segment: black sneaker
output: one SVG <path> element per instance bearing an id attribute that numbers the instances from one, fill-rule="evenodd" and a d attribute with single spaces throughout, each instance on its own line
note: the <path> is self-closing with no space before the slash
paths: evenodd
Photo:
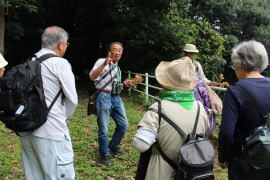
<path id="1" fill-rule="evenodd" d="M 110 166 L 112 163 L 110 159 L 110 156 L 101 155 L 100 158 L 100 160 L 102 164 Z"/>
<path id="2" fill-rule="evenodd" d="M 120 150 L 119 146 L 114 146 L 116 147 L 109 146 L 110 151 L 111 153 L 116 155 L 120 155 L 125 154 Z"/>

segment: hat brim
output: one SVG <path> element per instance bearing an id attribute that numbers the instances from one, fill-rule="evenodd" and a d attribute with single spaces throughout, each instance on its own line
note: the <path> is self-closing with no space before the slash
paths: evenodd
<path id="1" fill-rule="evenodd" d="M 199 50 L 190 50 L 182 49 L 186 52 L 188 52 L 199 53 Z"/>
<path id="2" fill-rule="evenodd" d="M 195 81 L 193 81 L 189 84 L 188 85 L 184 84 L 184 85 L 180 83 L 178 84 L 177 84 L 169 79 L 165 73 L 165 70 L 170 63 L 171 62 L 168 62 L 162 61 L 157 67 L 155 71 L 155 76 L 159 84 L 164 87 L 168 89 L 174 90 L 189 91 L 193 90 L 195 86 Z"/>

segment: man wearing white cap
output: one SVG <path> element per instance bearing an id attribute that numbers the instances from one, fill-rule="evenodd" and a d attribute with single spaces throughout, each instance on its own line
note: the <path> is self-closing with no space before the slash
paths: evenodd
<path id="1" fill-rule="evenodd" d="M 211 134 L 213 133 L 216 127 L 216 115 L 220 115 L 222 111 L 222 102 L 218 96 L 216 94 L 208 85 L 215 85 L 218 83 L 216 82 L 212 82 L 206 78 L 201 65 L 198 61 L 192 59 L 199 51 L 195 45 L 193 44 L 185 44 L 183 51 L 185 52 L 185 56 L 179 60 L 184 60 L 189 59 L 191 60 L 195 67 L 196 87 L 194 90 L 195 98 L 203 103 L 203 104 L 208 115 L 209 120 L 210 124 L 210 131 L 207 133 Z"/>
<path id="2" fill-rule="evenodd" d="M 209 85 L 215 85 L 216 83 L 217 82 L 212 82 L 206 78 L 206 77 L 203 70 L 201 65 L 198 61 L 192 60 L 192 57 L 198 53 L 199 53 L 199 51 L 194 44 L 185 44 L 184 48 L 183 49 L 185 53 L 185 55 L 191 59 L 195 67 L 196 77 L 205 83 Z"/>
<path id="3" fill-rule="evenodd" d="M 8 63 L 4 58 L 0 52 L 0 79 L 3 75 L 5 70 L 4 66 L 5 67 Z"/>
<path id="4" fill-rule="evenodd" d="M 192 131 L 195 121 L 196 113 L 199 107 L 201 110 L 199 117 L 197 132 L 199 134 L 205 134 L 209 128 L 208 118 L 202 104 L 200 102 L 196 103 L 193 91 L 195 84 L 194 80 L 195 76 L 195 67 L 189 58 L 185 60 L 177 60 L 170 62 L 161 62 L 156 69 L 155 74 L 158 83 L 163 87 L 163 91 L 161 93 L 161 112 L 165 115 L 179 127 L 188 134 Z M 174 168 L 164 160 L 156 146 L 152 146 L 152 145 L 158 140 L 160 147 L 167 157 L 175 163 L 178 161 L 178 156 L 177 152 L 180 146 L 183 142 L 182 136 L 169 124 L 162 117 L 160 122 L 158 113 L 148 110 L 140 121 L 134 139 L 134 147 L 141 153 L 147 151 L 151 146 L 153 147 L 151 156 L 147 167 L 147 171 L 145 176 L 145 180 L 149 180 L 153 179 L 158 180 L 172 180 L 175 173 Z M 152 109 L 158 109 L 158 103 L 156 102 L 149 107 Z M 142 177 L 136 177 L 137 179 Z"/>

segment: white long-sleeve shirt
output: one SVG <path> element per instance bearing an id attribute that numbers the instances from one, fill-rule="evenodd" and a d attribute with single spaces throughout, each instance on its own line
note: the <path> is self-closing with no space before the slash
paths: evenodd
<path id="1" fill-rule="evenodd" d="M 69 131 L 67 125 L 67 121 L 73 113 L 76 107 L 78 102 L 78 98 L 76 90 L 74 73 L 73 75 L 70 63 L 66 59 L 59 57 L 51 57 L 41 63 L 41 71 L 44 91 L 46 103 L 49 108 L 51 103 L 61 88 L 63 92 L 58 98 L 48 115 L 47 121 L 39 128 L 32 133 L 32 135 L 48 139 L 60 141 L 64 140 L 65 138 L 69 138 Z M 56 54 L 55 52 L 49 49 L 44 48 L 35 54 L 38 58 L 45 54 L 50 53 Z M 62 96 L 64 96 L 64 101 L 62 100 Z"/>
<path id="2" fill-rule="evenodd" d="M 195 67 L 196 71 L 196 72 L 195 76 L 200 80 L 207 84 L 209 84 L 211 81 L 207 79 L 205 75 L 201 65 L 198 61 L 192 60 L 193 63 Z"/>

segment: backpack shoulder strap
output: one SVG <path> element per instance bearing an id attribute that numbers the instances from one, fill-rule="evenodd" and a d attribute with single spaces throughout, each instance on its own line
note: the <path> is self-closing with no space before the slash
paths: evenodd
<path id="1" fill-rule="evenodd" d="M 54 98 L 47 110 L 47 113 L 49 113 L 51 109 L 60 95 L 62 93 L 63 93 L 62 89 L 60 89 L 57 94 Z"/>
<path id="2" fill-rule="evenodd" d="M 38 61 L 40 63 L 52 57 L 59 57 L 57 56 L 56 55 L 52 53 L 47 53 L 49 54 L 45 54 L 36 59 L 36 61 Z M 54 98 L 47 110 L 47 113 L 49 113 L 51 109 L 60 95 L 61 93 L 62 95 L 63 91 L 64 90 L 60 89 Z"/>
<path id="3" fill-rule="evenodd" d="M 170 159 L 164 152 L 161 148 L 159 143 L 157 139 L 156 143 L 155 143 L 157 148 L 160 153 L 160 154 L 165 161 L 175 170 L 179 169 L 178 168 L 177 164 Z M 161 101 L 158 101 L 158 111 L 157 113 L 159 117 L 159 124 L 160 126 L 161 118 L 161 117 L 166 118 L 166 121 L 169 120 L 169 122 L 170 122 L 175 125 L 171 125 L 175 128 L 179 127 L 173 122 L 165 115 L 161 112 Z M 180 129 L 181 132 L 183 132 L 180 128 L 177 131 Z M 156 109 L 151 110 L 153 111 L 154 113 L 155 111 L 152 110 L 155 110 Z M 182 135 L 181 133 L 179 134 Z"/>
<path id="4" fill-rule="evenodd" d="M 158 101 L 158 110 L 157 110 L 153 108 L 149 108 L 149 110 L 154 112 L 158 114 L 159 116 L 159 125 L 161 121 L 161 117 L 166 121 L 173 127 L 175 128 L 177 132 L 185 138 L 187 137 L 187 136 L 181 128 L 180 128 L 164 114 L 161 111 L 161 101 Z M 175 163 L 170 159 L 168 157 L 162 150 L 157 140 L 156 142 L 156 146 L 164 160 L 173 168 L 174 168 L 176 171 L 178 167 L 176 163 Z M 195 123 L 193 129 L 192 134 L 194 134 L 194 138 L 195 140 L 197 126 L 200 112 L 200 106 L 198 102 L 197 103 L 197 108 L 198 106 L 196 117 Z"/>
<path id="5" fill-rule="evenodd" d="M 196 132 L 199 118 L 200 110 L 200 106 L 198 102 L 197 103 L 197 112 L 195 122 L 191 135 L 190 139 L 193 140 L 196 138 Z"/>
<path id="6" fill-rule="evenodd" d="M 174 127 L 179 134 L 183 136 L 183 138 L 186 138 L 187 136 L 181 128 L 179 127 L 164 114 L 161 111 L 161 101 L 158 101 L 158 110 L 157 110 L 153 108 L 149 108 L 149 110 L 154 112 L 158 114 L 159 116 L 159 125 L 162 117 L 165 121 L 166 121 L 173 127 Z M 162 157 L 170 166 L 176 170 L 178 169 L 178 167 L 176 163 L 175 163 L 170 159 L 168 157 L 163 151 L 160 146 L 157 140 L 156 142 L 156 146 L 160 153 Z M 196 133 L 197 123 L 198 125 L 198 119 L 200 111 L 200 107 L 198 103 L 197 102 L 198 108 L 196 116 L 196 121 L 192 132 Z"/>
<path id="7" fill-rule="evenodd" d="M 157 110 L 153 108 L 150 108 L 147 110 L 152 111 L 158 114 L 159 116 L 159 125 L 161 121 L 161 117 L 162 118 L 166 121 L 173 127 L 174 127 L 177 132 L 185 138 L 187 136 L 183 130 L 179 127 L 171 120 L 164 114 L 161 111 L 161 101 L 158 101 L 158 110 Z"/>
<path id="8" fill-rule="evenodd" d="M 45 54 L 36 59 L 39 63 L 40 63 L 52 57 L 59 57 L 57 56 L 56 55 L 52 53 L 47 53 L 49 54 Z"/>

